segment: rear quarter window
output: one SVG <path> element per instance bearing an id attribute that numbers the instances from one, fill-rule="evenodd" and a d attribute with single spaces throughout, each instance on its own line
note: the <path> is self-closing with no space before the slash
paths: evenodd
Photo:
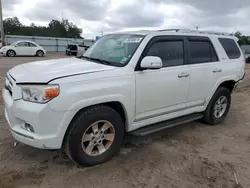
<path id="1" fill-rule="evenodd" d="M 218 39 L 225 51 L 229 59 L 238 59 L 241 55 L 241 53 L 235 41 L 235 40 L 227 38 L 220 38 Z"/>

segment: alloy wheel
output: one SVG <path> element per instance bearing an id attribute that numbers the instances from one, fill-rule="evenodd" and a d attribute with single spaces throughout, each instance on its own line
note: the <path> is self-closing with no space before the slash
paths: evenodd
<path id="1" fill-rule="evenodd" d="M 85 153 L 90 156 L 97 156 L 102 154 L 108 150 L 112 144 L 114 140 L 115 136 L 115 130 L 112 124 L 109 122 L 105 120 L 100 120 L 90 125 L 83 135 L 82 138 L 82 148 Z"/>
<path id="2" fill-rule="evenodd" d="M 9 51 L 8 52 L 8 56 L 12 57 L 15 56 L 15 52 L 11 50 Z"/>
<path id="3" fill-rule="evenodd" d="M 227 98 L 225 96 L 221 96 L 216 102 L 214 108 L 214 116 L 217 118 L 219 118 L 223 116 L 227 108 Z"/>

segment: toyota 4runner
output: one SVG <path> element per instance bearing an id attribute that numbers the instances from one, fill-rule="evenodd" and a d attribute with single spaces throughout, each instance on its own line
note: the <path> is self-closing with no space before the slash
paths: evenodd
<path id="1" fill-rule="evenodd" d="M 70 58 L 42 61 L 18 65 L 7 72 L 3 96 L 5 108 L 5 116 L 14 138 L 23 143 L 37 148 L 48 149 L 61 149 L 76 163 L 80 165 L 96 165 L 109 159 L 118 151 L 124 135 L 127 132 L 134 135 L 145 135 L 184 123 L 199 119 L 210 125 L 214 125 L 222 122 L 228 113 L 231 102 L 231 93 L 244 76 L 245 60 L 235 37 L 228 34 L 176 29 L 172 30 L 149 31 L 127 32 L 105 35 L 92 46 L 87 51 L 81 58 Z"/>

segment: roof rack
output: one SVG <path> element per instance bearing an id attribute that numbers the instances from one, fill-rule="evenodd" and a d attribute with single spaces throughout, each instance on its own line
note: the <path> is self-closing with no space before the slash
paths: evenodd
<path id="1" fill-rule="evenodd" d="M 199 30 L 183 29 L 164 29 L 162 30 L 157 30 L 160 31 L 173 31 L 183 33 L 195 33 L 204 34 L 219 35 L 229 36 L 233 36 L 234 35 L 229 33 L 223 32 L 208 31 L 204 30 Z"/>

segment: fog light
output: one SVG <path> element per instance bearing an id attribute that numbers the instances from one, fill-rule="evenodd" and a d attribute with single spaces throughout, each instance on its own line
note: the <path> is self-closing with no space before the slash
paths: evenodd
<path id="1" fill-rule="evenodd" d="M 30 132 L 34 132 L 34 130 L 32 126 L 30 124 L 26 123 L 25 122 L 24 126 L 26 130 Z"/>

